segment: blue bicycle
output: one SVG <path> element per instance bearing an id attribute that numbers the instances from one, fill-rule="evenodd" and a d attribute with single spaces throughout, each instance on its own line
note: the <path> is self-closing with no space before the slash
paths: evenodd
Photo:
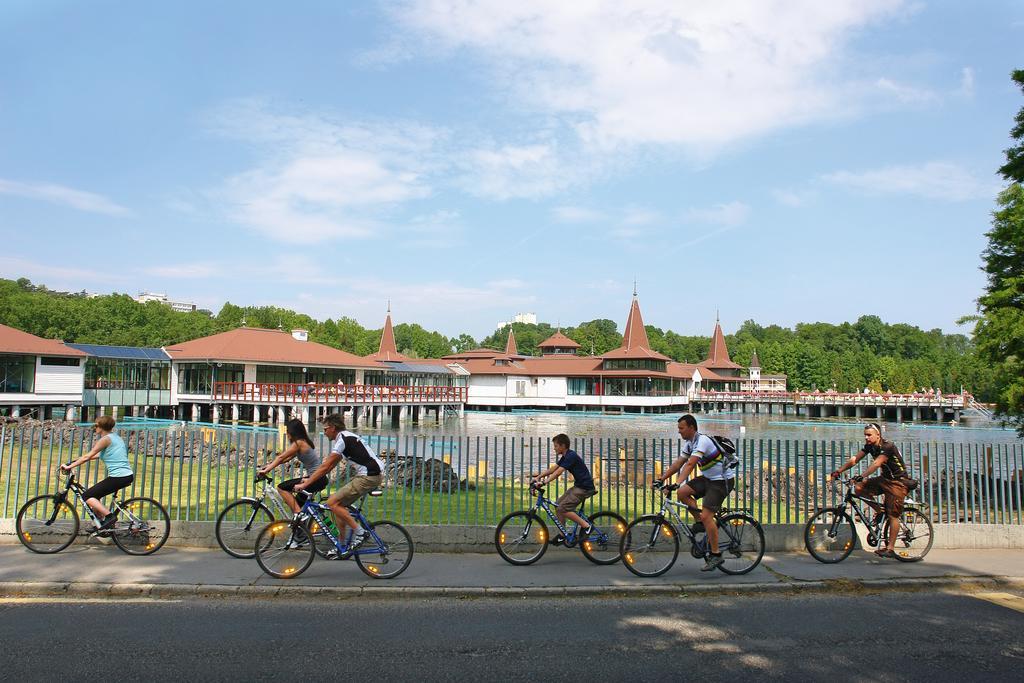
<path id="1" fill-rule="evenodd" d="M 599 565 L 610 565 L 619 561 L 621 538 L 626 529 L 626 523 L 623 517 L 610 511 L 597 512 L 588 518 L 580 509 L 575 512 L 592 525 L 592 531 L 583 538 L 578 524 L 562 525 L 555 514 L 554 502 L 544 497 L 544 488 L 531 483 L 530 492 L 538 497 L 531 509 L 512 512 L 500 520 L 495 533 L 495 545 L 500 557 L 514 565 L 529 565 L 540 559 L 547 550 L 550 540 L 547 527 L 539 514 L 542 509 L 550 520 L 561 533 L 566 547 L 578 546 L 587 559 Z"/>
<path id="2" fill-rule="evenodd" d="M 300 491 L 295 497 L 302 502 L 302 507 L 292 520 L 276 521 L 265 526 L 257 537 L 255 545 L 256 560 L 263 571 L 275 578 L 295 578 L 307 569 L 317 553 L 328 559 L 354 559 L 361 570 L 370 577 L 383 579 L 397 577 L 409 566 L 414 552 L 414 544 L 408 532 L 399 524 L 386 520 L 369 522 L 361 511 L 362 500 L 347 509 L 366 533 L 365 539 L 360 545 L 353 547 L 352 540 L 354 531 L 350 528 L 339 534 L 334 524 L 328 507 Z M 376 490 L 368 494 L 373 497 L 382 496 L 382 491 Z"/>

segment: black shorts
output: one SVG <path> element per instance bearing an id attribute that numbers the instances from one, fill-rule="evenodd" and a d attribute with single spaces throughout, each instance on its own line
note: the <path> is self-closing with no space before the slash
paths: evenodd
<path id="1" fill-rule="evenodd" d="M 328 475 L 324 475 L 304 489 L 308 494 L 315 494 L 325 489 L 329 485 Z M 283 481 L 278 484 L 278 489 L 292 493 L 296 485 L 306 479 L 301 477 Z"/>
<path id="2" fill-rule="evenodd" d="M 726 480 L 711 480 L 704 476 L 698 476 L 685 484 L 694 491 L 694 498 L 703 498 L 702 503 L 703 507 L 713 511 L 718 511 L 729 494 L 735 488 L 735 478 Z"/>
<path id="3" fill-rule="evenodd" d="M 100 499 L 115 492 L 130 486 L 134 480 L 134 475 L 117 477 L 107 477 L 84 491 L 82 495 L 85 500 L 92 498 Z"/>

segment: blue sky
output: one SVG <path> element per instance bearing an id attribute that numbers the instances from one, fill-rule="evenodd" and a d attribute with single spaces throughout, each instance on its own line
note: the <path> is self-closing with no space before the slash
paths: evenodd
<path id="1" fill-rule="evenodd" d="M 806 1 L 578 3 L 432 1 L 391 3 L 89 2 L 15 1 L 0 6 L 0 276 L 30 278 L 54 288 L 108 292 L 158 291 L 217 310 L 224 302 L 291 307 L 319 318 L 347 316 L 378 327 L 390 298 L 396 321 L 480 337 L 519 311 L 567 325 L 605 316 L 623 325 L 635 277 L 647 323 L 686 334 L 710 334 L 717 309 L 728 332 L 750 317 L 763 324 L 853 320 L 864 314 L 953 332 L 985 285 L 979 264 L 1013 118 L 1024 101 L 1008 77 L 1024 65 L 1024 6 L 1019 2 Z"/>

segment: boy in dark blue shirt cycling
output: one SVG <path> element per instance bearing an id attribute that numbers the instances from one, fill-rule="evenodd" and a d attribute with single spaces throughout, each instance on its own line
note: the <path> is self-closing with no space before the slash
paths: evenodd
<path id="1" fill-rule="evenodd" d="M 566 434 L 558 434 L 553 439 L 553 446 L 558 458 L 557 463 L 539 474 L 531 475 L 535 483 L 539 485 L 559 477 L 564 471 L 569 471 L 575 483 L 556 500 L 556 515 L 560 524 L 564 527 L 568 519 L 580 525 L 581 538 L 585 538 L 592 528 L 574 511 L 584 500 L 597 493 L 591 472 L 579 455 L 569 448 L 570 440 Z M 561 533 L 552 541 L 552 545 L 561 545 L 565 540 Z"/>

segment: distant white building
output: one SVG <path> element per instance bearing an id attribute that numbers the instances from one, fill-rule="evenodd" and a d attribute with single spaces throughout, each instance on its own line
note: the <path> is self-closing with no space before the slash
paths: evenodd
<path id="1" fill-rule="evenodd" d="M 185 302 L 173 301 L 168 298 L 166 294 L 157 293 L 143 292 L 134 298 L 137 302 L 142 303 L 153 301 L 161 303 L 168 306 L 173 310 L 179 312 L 193 312 L 197 310 L 197 304 L 190 302 Z"/>
<path id="2" fill-rule="evenodd" d="M 511 321 L 506 321 L 498 323 L 497 329 L 502 329 L 507 326 L 514 323 L 531 324 L 537 324 L 537 314 L 530 312 L 528 313 L 519 313 L 515 315 Z"/>

